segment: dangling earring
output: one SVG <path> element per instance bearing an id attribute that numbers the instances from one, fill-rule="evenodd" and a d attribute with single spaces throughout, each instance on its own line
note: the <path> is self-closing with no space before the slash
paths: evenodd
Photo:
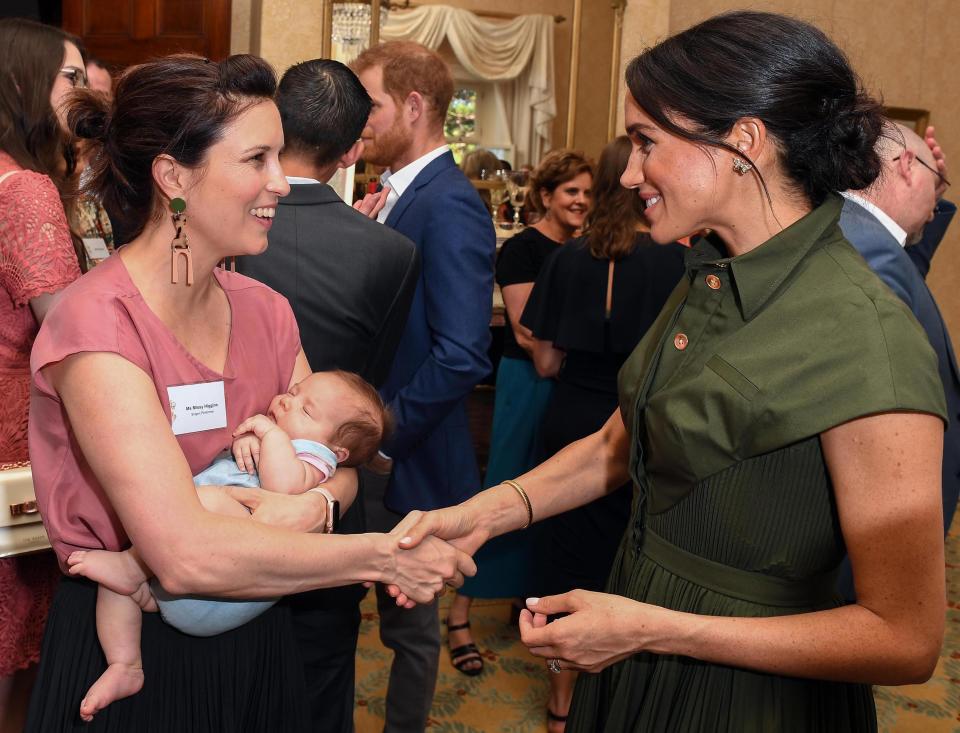
<path id="1" fill-rule="evenodd" d="M 738 157 L 733 157 L 733 170 L 738 174 L 742 176 L 749 172 L 753 167 L 751 164 L 745 161 Z"/>
<path id="2" fill-rule="evenodd" d="M 182 256 L 186 262 L 186 286 L 192 286 L 193 282 L 192 254 L 190 248 L 188 238 L 185 231 L 186 221 L 185 211 L 187 203 L 181 198 L 177 197 L 171 200 L 169 206 L 173 213 L 172 218 L 176 233 L 174 238 L 171 242 L 171 284 L 178 284 L 179 262 Z"/>

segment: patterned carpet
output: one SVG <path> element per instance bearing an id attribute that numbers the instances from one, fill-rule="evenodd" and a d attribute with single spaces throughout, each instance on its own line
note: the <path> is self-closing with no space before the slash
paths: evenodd
<path id="1" fill-rule="evenodd" d="M 544 708 L 547 695 L 547 673 L 540 659 L 532 657 L 520 643 L 517 629 L 508 625 L 511 604 L 507 601 L 477 601 L 472 618 L 475 638 L 485 657 L 484 673 L 478 677 L 466 677 L 451 667 L 447 653 L 442 654 L 438 683 L 428 730 L 432 733 L 541 733 L 546 730 Z M 948 603 L 945 641 L 934 677 L 924 685 L 874 689 L 881 733 L 960 733 L 960 521 L 958 517 L 947 544 L 947 569 Z M 357 705 L 355 715 L 357 733 L 372 733 L 382 731 L 385 703 L 384 699 L 391 655 L 380 643 L 377 632 L 378 618 L 371 594 L 364 603 L 360 642 L 357 657 Z M 441 617 L 445 617 L 445 604 L 441 601 Z"/>

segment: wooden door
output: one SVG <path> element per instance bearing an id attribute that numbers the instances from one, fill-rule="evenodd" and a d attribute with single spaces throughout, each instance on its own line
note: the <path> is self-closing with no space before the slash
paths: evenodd
<path id="1" fill-rule="evenodd" d="M 90 54 L 115 67 L 123 67 L 174 52 L 192 52 L 218 61 L 230 54 L 230 0 L 62 0 L 64 29 L 80 37 Z"/>

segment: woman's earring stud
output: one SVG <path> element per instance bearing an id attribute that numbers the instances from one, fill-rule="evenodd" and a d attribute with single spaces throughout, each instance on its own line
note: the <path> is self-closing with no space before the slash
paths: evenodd
<path id="1" fill-rule="evenodd" d="M 749 172 L 753 168 L 752 164 L 745 161 L 738 157 L 733 157 L 733 170 L 738 174 L 742 176 Z"/>

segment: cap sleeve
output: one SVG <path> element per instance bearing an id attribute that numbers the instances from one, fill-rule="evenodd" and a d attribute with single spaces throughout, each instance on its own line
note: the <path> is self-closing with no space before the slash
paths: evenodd
<path id="1" fill-rule="evenodd" d="M 840 305 L 835 318 L 826 320 L 839 325 L 822 335 L 817 352 L 804 359 L 798 354 L 791 364 L 784 363 L 780 373 L 764 391 L 777 396 L 776 406 L 769 405 L 757 423 L 750 442 L 753 452 L 762 453 L 768 448 L 768 441 L 798 439 L 819 433 L 854 419 L 885 412 L 921 412 L 936 416 L 947 423 L 947 413 L 943 385 L 937 369 L 937 358 L 925 335 L 908 310 L 892 297 L 874 301 L 873 308 Z"/>
<path id="2" fill-rule="evenodd" d="M 552 342 L 556 340 L 563 301 L 563 277 L 562 254 L 568 245 L 564 245 L 550 254 L 543 263 L 520 319 L 521 324 L 529 328 L 537 339 Z"/>
<path id="3" fill-rule="evenodd" d="M 502 287 L 523 283 L 533 283 L 536 279 L 540 268 L 535 249 L 536 245 L 532 238 L 527 232 L 536 230 L 528 230 L 511 238 L 504 243 L 498 255 L 496 265 L 496 282 Z"/>
<path id="4" fill-rule="evenodd" d="M 106 352 L 118 354 L 151 375 L 152 370 L 138 333 L 116 294 L 109 292 L 91 292 L 91 288 L 77 287 L 85 285 L 86 277 L 67 291 L 48 313 L 39 331 L 31 353 L 31 371 L 37 390 L 49 396 L 57 396 L 41 372 L 45 367 L 59 362 L 71 355 L 86 352 Z"/>
<path id="5" fill-rule="evenodd" d="M 8 293 L 16 306 L 21 307 L 37 296 L 58 291 L 81 275 L 63 207 L 56 187 L 48 177 L 32 171 L 19 171 L 8 177 L 0 195 L 0 283 Z"/>

